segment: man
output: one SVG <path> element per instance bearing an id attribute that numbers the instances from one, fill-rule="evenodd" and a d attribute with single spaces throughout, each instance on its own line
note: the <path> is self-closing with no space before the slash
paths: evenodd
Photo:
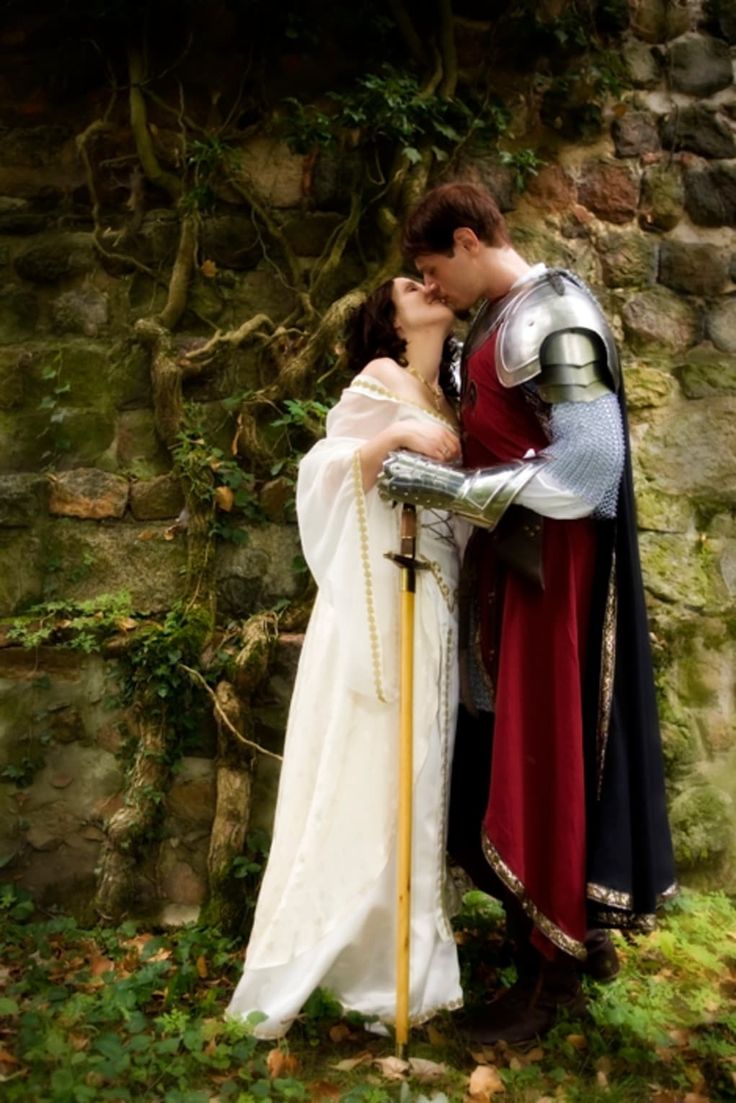
<path id="1" fill-rule="evenodd" d="M 456 512 L 477 526 L 468 548 L 468 670 L 475 732 L 460 732 L 449 847 L 480 886 L 503 897 L 516 949 L 518 980 L 492 1004 L 473 1032 L 474 1040 L 519 1042 L 547 1033 L 560 1009 L 581 1010 L 580 963 L 601 945 L 602 928 L 651 928 L 657 904 L 675 890 L 645 606 L 638 553 L 625 406 L 617 354 L 609 326 L 588 288 L 571 273 L 528 264 L 513 248 L 503 219 L 490 194 L 472 184 L 454 183 L 431 190 L 410 215 L 404 233 L 404 253 L 414 261 L 431 293 L 459 312 L 484 299 L 463 349 L 461 392 L 464 468 L 443 465 L 403 451 L 387 459 L 379 484 L 383 496 Z M 491 771 L 479 782 L 478 763 L 485 753 Z"/>

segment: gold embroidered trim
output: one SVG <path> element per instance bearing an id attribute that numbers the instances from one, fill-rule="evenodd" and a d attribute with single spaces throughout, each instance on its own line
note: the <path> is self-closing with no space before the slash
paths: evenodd
<path id="1" fill-rule="evenodd" d="M 389 390 L 381 384 L 370 381 L 364 378 L 355 378 L 347 390 L 363 389 L 402 404 L 421 410 L 437 420 L 447 425 L 455 434 L 459 435 L 458 426 L 445 416 L 422 405 L 405 398 Z"/>
<path id="2" fill-rule="evenodd" d="M 436 889 L 437 897 L 440 903 L 439 909 L 442 926 L 441 933 L 448 941 L 452 938 L 453 934 L 448 912 L 446 884 L 447 875 L 445 856 L 446 849 L 448 806 L 449 802 L 448 784 L 449 774 L 450 692 L 451 664 L 455 653 L 454 646 L 454 633 L 451 628 L 448 632 L 446 647 L 444 651 L 442 676 L 439 685 L 440 694 L 441 736 L 440 818 L 436 859 L 437 876 Z"/>
<path id="3" fill-rule="evenodd" d="M 357 449 L 353 456 L 353 482 L 359 531 L 361 560 L 363 572 L 365 601 L 375 690 L 379 701 L 386 703 L 381 674 L 382 667 L 380 643 L 374 603 L 372 574 L 370 564 L 368 530 L 359 451 Z"/>
<path id="4" fill-rule="evenodd" d="M 457 587 L 453 589 L 446 583 L 439 564 L 435 561 L 425 560 L 425 564 L 436 581 L 440 593 L 444 599 L 449 611 L 453 614 L 456 607 L 458 592 Z"/>
<path id="5" fill-rule="evenodd" d="M 617 599 L 616 576 L 616 553 L 614 548 L 612 555 L 603 625 L 601 647 L 601 665 L 599 689 L 599 701 L 596 740 L 597 752 L 597 798 L 601 796 L 605 758 L 608 740 L 615 668 L 616 646 Z"/>
<path id="6" fill-rule="evenodd" d="M 533 922 L 552 943 L 564 952 L 580 960 L 586 960 L 587 954 L 584 943 L 569 936 L 546 916 L 541 911 L 528 896 L 524 885 L 502 858 L 482 826 L 481 831 L 481 842 L 484 855 L 490 866 L 516 897 L 524 910 Z"/>
<path id="7" fill-rule="evenodd" d="M 633 904 L 633 896 L 628 892 L 612 889 L 592 882 L 587 884 L 586 891 L 587 897 L 595 902 L 604 904 L 611 908 L 617 908 L 631 911 Z M 670 886 L 657 896 L 656 901 L 658 907 L 676 895 L 680 888 L 676 881 Z"/>

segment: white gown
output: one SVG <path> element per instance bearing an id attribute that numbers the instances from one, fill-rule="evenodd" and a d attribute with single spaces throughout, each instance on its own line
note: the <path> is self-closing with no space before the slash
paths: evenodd
<path id="1" fill-rule="evenodd" d="M 395 396 L 376 381 L 363 376 L 354 380 L 327 417 L 327 435 L 301 460 L 297 488 L 297 512 L 304 553 L 319 589 L 305 637 L 290 707 L 271 849 L 257 905 L 243 973 L 224 1015 L 243 1019 L 256 1009 L 267 1016 L 253 1031 L 261 1039 L 283 1036 L 316 986 L 327 987 L 344 1007 L 392 1023 L 395 1015 L 395 855 L 398 766 L 399 570 L 383 553 L 398 549 L 400 510 L 381 500 L 375 488 L 363 493 L 357 449 L 398 418 L 445 419 Z M 457 639 L 455 602 L 459 559 L 457 541 L 464 535 L 446 513 L 418 509 L 418 553 L 432 568 L 418 572 L 415 628 L 414 791 L 410 993 L 410 1016 L 415 1023 L 462 1002 L 456 949 L 445 906 L 445 845 L 448 780 L 457 701 Z"/>

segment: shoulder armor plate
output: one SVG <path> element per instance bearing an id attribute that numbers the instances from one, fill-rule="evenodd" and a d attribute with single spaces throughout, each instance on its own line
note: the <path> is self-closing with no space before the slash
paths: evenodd
<path id="1" fill-rule="evenodd" d="M 558 269 L 548 269 L 538 278 L 524 285 L 511 297 L 507 309 L 501 309 L 498 316 L 497 369 L 500 383 L 510 389 L 538 376 L 541 372 L 540 351 L 546 339 L 555 332 L 562 330 L 582 331 L 595 334 L 601 340 L 605 355 L 605 362 L 612 389 L 618 392 L 620 379 L 619 361 L 615 343 L 610 327 L 597 301 L 584 283 L 572 273 Z"/>

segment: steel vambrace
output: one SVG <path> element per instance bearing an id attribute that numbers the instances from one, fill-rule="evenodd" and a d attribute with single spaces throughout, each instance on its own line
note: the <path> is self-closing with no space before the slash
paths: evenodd
<path id="1" fill-rule="evenodd" d="M 412 452 L 402 450 L 388 454 L 377 482 L 379 494 L 385 500 L 408 502 L 424 508 L 445 510 L 454 513 L 478 527 L 493 529 L 511 504 L 527 483 L 546 462 L 546 457 L 539 456 L 486 468 L 467 470 L 431 460 Z"/>

